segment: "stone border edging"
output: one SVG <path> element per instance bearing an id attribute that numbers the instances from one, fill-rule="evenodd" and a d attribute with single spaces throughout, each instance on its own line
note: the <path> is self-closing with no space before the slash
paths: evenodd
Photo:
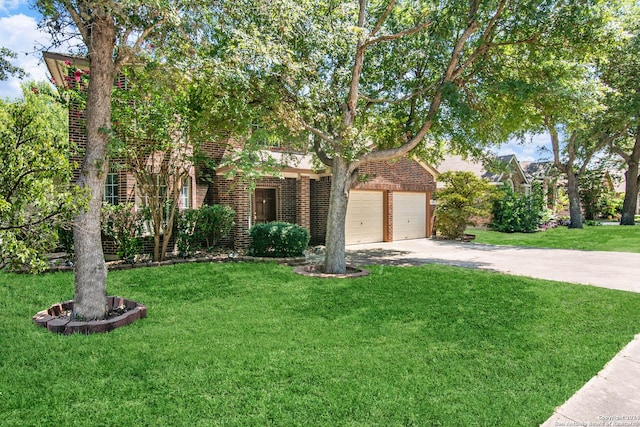
<path id="1" fill-rule="evenodd" d="M 33 316 L 33 320 L 36 325 L 47 328 L 51 332 L 67 335 L 75 333 L 88 334 L 109 332 L 117 328 L 130 324 L 139 319 L 146 317 L 147 313 L 147 307 L 134 301 L 115 296 L 107 296 L 107 303 L 110 308 L 124 306 L 129 310 L 121 315 L 109 319 L 94 321 L 77 321 L 70 318 L 63 318 L 55 317 L 68 310 L 73 310 L 73 300 L 67 301 L 53 305 L 49 309 L 38 312 Z"/>

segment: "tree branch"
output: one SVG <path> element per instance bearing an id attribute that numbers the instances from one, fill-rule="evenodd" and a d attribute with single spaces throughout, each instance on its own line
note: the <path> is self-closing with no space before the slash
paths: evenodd
<path id="1" fill-rule="evenodd" d="M 368 102 L 372 104 L 380 104 L 384 103 L 389 104 L 398 104 L 414 99 L 423 94 L 433 90 L 433 86 L 428 87 L 412 93 L 400 98 L 395 99 L 385 98 L 372 98 L 365 95 L 359 94 L 359 98 Z"/>
<path id="2" fill-rule="evenodd" d="M 365 49 L 370 46 L 379 43 L 398 39 L 407 35 L 414 34 L 419 32 L 423 30 L 432 25 L 431 21 L 422 24 L 399 32 L 394 34 L 382 36 L 367 40 L 360 48 Z"/>
<path id="3" fill-rule="evenodd" d="M 371 33 L 370 32 L 369 37 L 371 37 L 375 35 L 381 28 L 393 9 L 395 5 L 395 0 L 391 0 L 385 11 L 380 17 Z"/>

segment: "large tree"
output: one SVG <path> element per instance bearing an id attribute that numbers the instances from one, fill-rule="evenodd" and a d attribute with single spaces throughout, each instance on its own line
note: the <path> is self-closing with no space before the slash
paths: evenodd
<path id="1" fill-rule="evenodd" d="M 0 101 L 0 268 L 8 265 L 37 271 L 47 266 L 42 254 L 54 249 L 57 242 L 57 227 L 66 223 L 82 204 L 82 197 L 71 184 L 73 166 L 68 157 L 70 145 L 65 124 L 67 116 L 67 111 L 46 83 L 30 83 L 23 86 L 23 99 L 12 102 Z"/>
<path id="2" fill-rule="evenodd" d="M 554 39 L 548 44 L 554 48 L 535 51 L 518 47 L 508 62 L 510 66 L 503 68 L 503 85 L 508 88 L 510 104 L 525 109 L 527 117 L 526 128 L 534 132 L 544 132 L 549 134 L 555 168 L 566 177 L 570 216 L 569 228 L 582 228 L 583 222 L 578 177 L 586 171 L 594 157 L 620 133 L 601 133 L 600 119 L 607 111 L 605 96 L 607 90 L 597 71 L 597 65 L 605 56 L 603 46 L 610 42 L 608 23 L 612 16 L 609 10 L 603 4 L 598 7 L 587 8 L 587 20 L 580 25 L 577 32 L 567 29 L 568 40 Z"/>
<path id="3" fill-rule="evenodd" d="M 360 0 L 356 1 L 315 1 L 277 2 L 264 4 L 247 1 L 247 8 L 259 18 L 243 26 L 246 40 L 238 45 L 257 45 L 260 53 L 267 52 L 255 62 L 265 69 L 264 77 L 285 101 L 279 108 L 282 119 L 293 131 L 309 133 L 316 156 L 332 173 L 329 213 L 327 223 L 325 273 L 342 273 L 346 271 L 345 246 L 345 219 L 350 188 L 358 178 L 359 168 L 367 163 L 392 159 L 410 154 L 423 155 L 443 141 L 466 150 L 484 143 L 501 141 L 519 124 L 513 119 L 519 115 L 505 109 L 492 84 L 512 46 L 537 45 L 553 37 L 558 42 L 561 33 L 583 25 L 593 2 L 552 1 L 472 0 L 428 1 Z M 253 42 L 256 33 L 262 35 L 258 43 Z"/>
<path id="4" fill-rule="evenodd" d="M 147 39 L 162 36 L 172 24 L 178 23 L 180 5 L 172 0 L 155 2 L 133 1 L 122 2 L 97 0 L 89 1 L 63 0 L 37 0 L 36 5 L 44 17 L 44 22 L 55 36 L 78 35 L 82 41 L 83 49 L 87 56 L 91 75 L 87 89 L 86 106 L 86 123 L 87 141 L 84 158 L 77 184 L 91 194 L 88 208 L 75 218 L 73 227 L 76 258 L 75 275 L 74 317 L 89 320 L 104 318 L 107 310 L 106 285 L 107 271 L 102 250 L 100 218 L 105 179 L 109 169 L 107 152 L 111 122 L 111 99 L 114 80 L 124 65 L 133 61 Z"/>
<path id="5" fill-rule="evenodd" d="M 611 140 L 611 151 L 620 157 L 626 165 L 625 178 L 625 195 L 620 224 L 625 225 L 634 225 L 640 187 L 640 63 L 640 6 L 635 2 L 624 2 L 621 9 L 617 27 L 612 38 L 615 42 L 607 52 L 606 60 L 598 63 L 602 79 L 607 85 L 609 89 L 606 97 L 607 113 L 601 120 L 601 130 L 604 134 L 618 136 Z"/>

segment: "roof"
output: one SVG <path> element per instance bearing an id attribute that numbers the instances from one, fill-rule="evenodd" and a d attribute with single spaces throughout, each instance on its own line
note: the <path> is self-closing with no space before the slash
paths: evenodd
<path id="1" fill-rule="evenodd" d="M 459 155 L 447 155 L 437 168 L 440 173 L 451 171 L 470 172 L 476 176 L 487 180 L 493 184 L 499 184 L 504 181 L 505 175 L 504 167 L 498 167 L 492 168 L 491 165 L 507 165 L 513 171 L 522 175 L 524 182 L 528 184 L 529 180 L 527 176 L 522 169 L 514 153 L 486 159 L 485 161 L 474 159 L 465 158 Z"/>
<path id="2" fill-rule="evenodd" d="M 534 180 L 538 180 L 546 178 L 553 174 L 553 169 L 554 165 L 552 161 L 532 162 L 522 161 L 520 165 L 529 181 Z"/>
<path id="3" fill-rule="evenodd" d="M 67 72 L 66 69 L 69 65 L 82 69 L 87 70 L 89 69 L 89 63 L 86 57 L 82 56 L 76 56 L 51 52 L 44 52 L 43 57 L 46 65 L 52 78 L 53 83 L 58 86 L 65 86 L 66 81 L 65 76 Z"/>

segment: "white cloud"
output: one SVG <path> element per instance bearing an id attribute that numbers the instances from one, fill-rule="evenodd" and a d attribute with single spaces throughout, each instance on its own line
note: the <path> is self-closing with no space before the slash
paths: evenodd
<path id="1" fill-rule="evenodd" d="M 540 150 L 542 147 L 546 148 L 550 148 L 550 142 L 549 135 L 545 133 L 543 134 L 527 135 L 523 141 L 513 139 L 499 146 L 495 151 L 497 155 L 502 155 L 515 154 L 519 161 L 532 161 L 549 160 L 551 155 L 549 151 Z"/>
<path id="2" fill-rule="evenodd" d="M 39 81 L 48 79 L 46 68 L 42 60 L 41 46 L 49 44 L 50 36 L 44 32 L 37 29 L 37 23 L 35 18 L 22 14 L 0 17 L 0 35 L 1 45 L 17 53 L 17 59 L 11 60 L 12 64 L 20 67 L 25 70 L 28 74 L 25 80 L 35 80 Z M 21 96 L 20 81 L 16 78 L 10 78 L 6 81 L 0 82 L 0 98 L 16 98 Z M 9 2 L 3 1 L 0 5 L 0 9 L 14 3 L 20 3 L 15 1 Z"/>
<path id="3" fill-rule="evenodd" d="M 23 0 L 0 0 L 0 12 L 7 12 L 18 8 L 21 6 L 26 6 L 28 2 Z"/>

